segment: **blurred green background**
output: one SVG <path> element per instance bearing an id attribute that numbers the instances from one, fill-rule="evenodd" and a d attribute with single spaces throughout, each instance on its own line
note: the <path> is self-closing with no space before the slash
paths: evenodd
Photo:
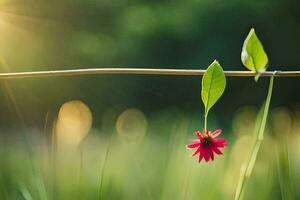
<path id="1" fill-rule="evenodd" d="M 183 147 L 193 136 L 195 130 L 203 128 L 203 107 L 200 97 L 201 77 L 195 76 L 106 75 L 86 75 L 75 77 L 47 77 L 0 81 L 0 154 L 0 199 L 89 199 L 98 199 L 99 178 L 104 167 L 102 199 L 233 199 L 241 165 L 247 158 L 252 142 L 253 128 L 256 115 L 266 96 L 268 79 L 262 77 L 257 84 L 249 77 L 227 77 L 227 90 L 209 115 L 209 129 L 223 128 L 223 136 L 230 141 L 224 156 L 212 163 L 199 165 L 195 160 L 189 158 L 190 153 Z M 204 69 L 216 58 L 226 70 L 244 70 L 240 60 L 241 47 L 250 28 L 255 27 L 269 57 L 269 70 L 299 70 L 300 20 L 299 12 L 300 2 L 296 0 L 225 1 L 215 0 L 158 1 L 142 0 L 138 1 L 122 0 L 56 0 L 50 1 L 26 0 L 0 0 L 0 72 L 7 72 L 106 67 L 168 68 L 185 69 Z M 299 123 L 300 107 L 299 78 L 276 78 L 271 106 L 271 113 L 264 143 L 255 170 L 245 194 L 245 199 L 300 199 L 300 193 L 296 189 L 300 183 L 300 173 L 296 170 L 300 165 L 299 154 L 300 132 Z M 81 103 L 71 103 L 66 117 L 59 115 L 63 103 L 79 99 Z M 71 144 L 63 143 L 73 137 L 78 138 Z M 112 149 L 105 160 L 108 145 Z M 68 124 L 59 129 L 57 123 Z M 289 164 L 286 151 L 291 153 Z M 280 149 L 274 154 L 273 147 Z M 60 132 L 64 139 L 58 137 Z M 61 139 L 63 144 L 57 144 Z"/>

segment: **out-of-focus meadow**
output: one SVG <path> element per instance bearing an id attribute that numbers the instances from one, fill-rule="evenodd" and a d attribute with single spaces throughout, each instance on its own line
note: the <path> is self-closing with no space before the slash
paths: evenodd
<path id="1" fill-rule="evenodd" d="M 54 126 L 47 117 L 44 131 L 36 129 L 17 129 L 17 134 L 9 132 L 1 135 L 1 199 L 172 199 L 233 199 L 239 178 L 241 164 L 248 159 L 250 150 L 254 140 L 252 134 L 255 128 L 256 108 L 251 106 L 242 107 L 235 112 L 232 122 L 232 128 L 224 130 L 224 137 L 230 141 L 228 147 L 224 152 L 224 156 L 218 157 L 212 162 L 198 164 L 197 158 L 190 158 L 190 152 L 183 147 L 194 137 L 193 132 L 200 127 L 199 116 L 192 116 L 188 113 L 175 108 L 170 108 L 147 115 L 137 108 L 130 108 L 120 112 L 114 109 L 108 109 L 104 114 L 101 129 L 90 128 L 92 120 L 91 110 L 81 101 L 70 101 L 63 105 L 60 110 Z M 296 189 L 300 183 L 299 176 L 300 115 L 282 106 L 272 110 L 270 120 L 261 149 L 245 193 L 246 199 L 282 199 L 282 197 L 299 198 L 299 193 Z M 219 123 L 216 121 L 208 127 L 219 127 Z M 281 191 L 289 193 L 282 195 Z"/>
<path id="2" fill-rule="evenodd" d="M 252 78 L 239 77 L 228 77 L 226 91 L 209 115 L 208 128 L 212 130 L 223 128 L 222 136 L 229 141 L 223 156 L 219 156 L 212 162 L 199 164 L 185 147 L 195 136 L 194 132 L 203 126 L 203 108 L 200 96 L 201 77 L 195 76 L 106 75 L 86 75 L 75 77 L 52 77 L 0 80 L 0 199 L 34 199 L 64 200 L 85 199 L 233 199 L 239 178 L 241 166 L 248 158 L 255 139 L 254 131 L 257 124 L 258 112 L 266 96 L 268 79 L 262 77 L 256 84 Z M 251 27 L 255 27 L 269 56 L 271 70 L 299 70 L 299 1 L 228 1 L 204 0 L 168 1 L 72 0 L 39 1 L 35 0 L 0 0 L 0 72 L 6 72 L 103 67 L 134 67 L 203 69 L 216 58 L 226 70 L 245 70 L 241 67 L 240 54 L 243 40 Z M 300 199 L 300 172 L 300 107 L 299 78 L 276 78 L 265 136 L 244 195 L 245 199 Z"/>

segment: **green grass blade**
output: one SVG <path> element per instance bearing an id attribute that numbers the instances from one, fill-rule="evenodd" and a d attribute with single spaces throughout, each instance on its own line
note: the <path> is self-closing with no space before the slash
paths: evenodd
<path id="1" fill-rule="evenodd" d="M 235 196 L 235 200 L 237 200 L 242 199 L 243 195 L 246 185 L 247 181 L 251 175 L 252 172 L 254 167 L 255 163 L 261 144 L 262 141 L 267 119 L 268 114 L 272 95 L 273 87 L 274 77 L 273 75 L 270 79 L 267 97 L 263 112 L 262 119 L 258 130 L 258 134 L 254 134 L 256 137 L 255 143 L 251 152 L 250 158 L 246 164 L 245 172 L 241 173 L 241 177 L 239 181 Z"/>
<path id="2" fill-rule="evenodd" d="M 99 182 L 98 198 L 100 200 L 102 199 L 103 187 L 104 178 L 106 166 L 108 161 L 108 158 L 110 151 L 112 139 L 113 136 L 112 135 L 107 146 L 104 159 L 103 164 L 101 171 Z"/>
<path id="3" fill-rule="evenodd" d="M 284 136 L 280 136 L 280 144 L 277 145 L 277 168 L 279 183 L 281 191 L 281 195 L 283 200 L 288 200 L 295 199 L 292 180 L 291 176 L 290 167 L 290 162 L 289 158 L 287 137 L 286 135 L 282 135 Z"/>

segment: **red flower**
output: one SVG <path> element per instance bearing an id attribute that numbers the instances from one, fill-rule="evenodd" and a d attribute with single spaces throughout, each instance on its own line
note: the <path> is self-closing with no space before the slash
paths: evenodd
<path id="1" fill-rule="evenodd" d="M 201 135 L 200 131 L 196 131 L 195 133 L 198 138 L 199 139 L 193 140 L 192 144 L 187 145 L 186 148 L 190 149 L 194 149 L 197 148 L 197 150 L 193 153 L 192 157 L 198 154 L 199 157 L 198 162 L 200 163 L 203 158 L 204 158 L 207 163 L 211 157 L 211 160 L 214 160 L 214 153 L 219 154 L 217 155 L 222 155 L 220 148 L 224 148 L 227 144 L 227 143 L 225 139 L 214 139 L 221 134 L 222 130 L 220 129 L 219 129 L 215 131 L 211 134 L 211 132 L 204 129 L 203 130 L 203 135 Z"/>

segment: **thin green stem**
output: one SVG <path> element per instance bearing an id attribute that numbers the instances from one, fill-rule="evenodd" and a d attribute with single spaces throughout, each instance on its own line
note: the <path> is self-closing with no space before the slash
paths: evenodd
<path id="1" fill-rule="evenodd" d="M 257 136 L 249 159 L 247 163 L 243 164 L 241 171 L 241 173 L 235 196 L 235 200 L 239 200 L 243 198 L 244 191 L 248 180 L 253 170 L 257 156 L 258 153 L 263 139 L 263 136 L 265 128 L 270 105 L 273 88 L 274 76 L 276 73 L 275 71 L 273 75 L 270 79 L 269 85 L 268 92 L 265 105 L 264 107 L 262 119 L 258 130 L 258 134 L 253 134 Z"/>
<path id="2" fill-rule="evenodd" d="M 102 198 L 102 194 L 103 186 L 104 176 L 106 167 L 109 154 L 110 150 L 111 143 L 112 137 L 112 135 L 110 139 L 110 140 L 107 146 L 104 159 L 103 164 L 103 165 L 100 176 L 99 184 L 98 199 L 101 200 Z"/>
<path id="3" fill-rule="evenodd" d="M 207 130 L 207 119 L 208 113 L 204 115 L 204 129 Z"/>

